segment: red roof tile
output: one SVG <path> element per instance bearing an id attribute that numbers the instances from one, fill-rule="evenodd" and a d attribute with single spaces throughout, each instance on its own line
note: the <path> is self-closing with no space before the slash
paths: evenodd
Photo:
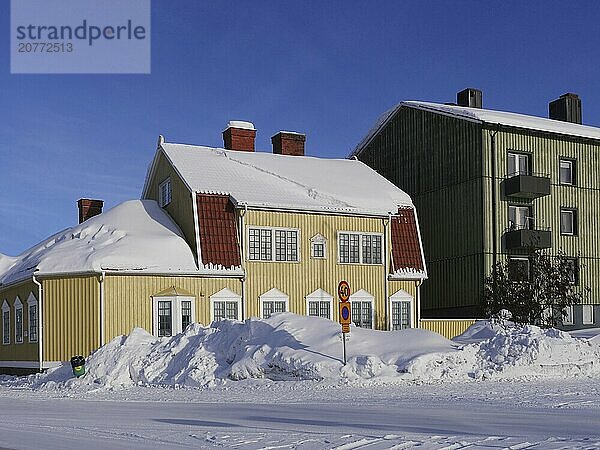
<path id="1" fill-rule="evenodd" d="M 197 204 L 202 263 L 206 265 L 211 264 L 220 265 L 226 268 L 241 265 L 235 210 L 228 197 L 224 195 L 197 194 Z"/>
<path id="2" fill-rule="evenodd" d="M 406 207 L 398 209 L 398 214 L 392 217 L 391 222 L 392 254 L 392 263 L 391 272 L 408 268 L 423 272 L 424 267 L 416 221 L 413 208 Z"/>

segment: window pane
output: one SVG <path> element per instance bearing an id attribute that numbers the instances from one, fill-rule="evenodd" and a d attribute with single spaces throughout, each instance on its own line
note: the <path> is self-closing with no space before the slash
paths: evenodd
<path id="1" fill-rule="evenodd" d="M 309 301 L 309 316 L 319 316 L 319 302 L 317 301 Z"/>
<path id="2" fill-rule="evenodd" d="M 260 260 L 260 229 L 249 229 L 249 260 Z"/>
<path id="3" fill-rule="evenodd" d="M 267 229 L 260 229 L 260 260 L 267 261 L 272 261 L 272 235 L 271 230 Z"/>
<path id="4" fill-rule="evenodd" d="M 275 230 L 275 241 L 276 257 L 276 261 L 286 261 L 286 235 L 285 231 L 279 230 Z"/>
<path id="5" fill-rule="evenodd" d="M 293 231 L 287 231 L 287 248 L 286 253 L 287 261 L 298 261 L 297 248 L 297 231 Z"/>
<path id="6" fill-rule="evenodd" d="M 392 330 L 400 330 L 401 328 L 400 315 L 400 302 L 392 302 L 391 308 L 392 312 L 391 311 L 392 321 Z"/>
<path id="7" fill-rule="evenodd" d="M 573 308 L 574 307 L 571 306 L 564 308 L 563 312 L 562 321 L 563 325 L 573 325 Z"/>
<path id="8" fill-rule="evenodd" d="M 172 308 L 171 301 L 158 301 L 158 335 L 159 337 L 172 335 Z"/>
<path id="9" fill-rule="evenodd" d="M 560 184 L 573 184 L 573 167 L 574 165 L 572 161 L 566 160 L 560 160 Z"/>
<path id="10" fill-rule="evenodd" d="M 3 314 L 3 343 L 5 344 L 9 344 L 10 342 L 10 312 L 8 311 L 4 311 Z"/>
<path id="11" fill-rule="evenodd" d="M 238 320 L 238 302 L 232 301 L 234 302 L 230 301 L 226 303 L 226 318 L 234 320 Z"/>
<path id="12" fill-rule="evenodd" d="M 323 258 L 324 256 L 324 244 L 322 243 L 313 243 L 313 257 L 318 258 Z"/>
<path id="13" fill-rule="evenodd" d="M 582 306 L 583 318 L 583 324 L 587 325 L 595 323 L 594 322 L 594 314 L 593 305 L 584 305 Z"/>
<path id="14" fill-rule="evenodd" d="M 286 310 L 286 302 L 284 301 L 277 301 L 275 302 L 274 303 L 273 312 L 275 313 L 279 313 L 287 311 Z"/>
<path id="15" fill-rule="evenodd" d="M 560 225 L 562 234 L 574 234 L 574 212 L 569 210 L 561 210 L 561 216 Z"/>
<path id="16" fill-rule="evenodd" d="M 182 301 L 181 303 L 182 319 L 182 331 L 186 329 L 187 327 L 192 321 L 191 301 Z"/>
<path id="17" fill-rule="evenodd" d="M 373 322 L 372 306 L 371 302 L 363 302 L 362 305 L 362 313 L 361 317 L 362 321 L 362 326 L 366 328 L 372 328 Z"/>
<path id="18" fill-rule="evenodd" d="M 37 308 L 36 304 L 29 306 L 29 341 L 36 341 L 37 339 L 38 329 Z"/>
<path id="19" fill-rule="evenodd" d="M 16 333 L 15 339 L 17 343 L 23 342 L 23 308 L 19 308 L 15 310 L 15 335 Z"/>
<path id="20" fill-rule="evenodd" d="M 356 234 L 349 234 L 349 263 L 359 263 L 360 249 L 360 235 Z"/>
<path id="21" fill-rule="evenodd" d="M 319 316 L 325 318 L 330 319 L 330 302 L 326 301 L 322 301 L 321 303 L 320 301 L 320 307 Z"/>
<path id="22" fill-rule="evenodd" d="M 400 315 L 401 327 L 403 329 L 410 328 L 410 302 L 400 302 L 401 307 L 400 311 Z"/>
<path id="23" fill-rule="evenodd" d="M 361 302 L 351 302 L 351 308 L 352 322 L 358 327 L 362 326 L 361 325 Z"/>
<path id="24" fill-rule="evenodd" d="M 225 302 L 219 301 L 215 301 L 213 307 L 213 316 L 215 321 L 224 319 L 225 317 Z"/>
<path id="25" fill-rule="evenodd" d="M 508 174 L 507 174 L 509 177 L 514 175 L 516 173 L 517 169 L 516 154 L 512 153 L 508 153 Z"/>
<path id="26" fill-rule="evenodd" d="M 350 251 L 349 246 L 350 234 L 339 234 L 339 246 L 340 258 L 340 262 L 345 263 L 350 263 Z"/>
<path id="27" fill-rule="evenodd" d="M 372 237 L 372 263 L 375 264 L 381 264 L 382 262 L 382 236 L 376 235 Z"/>
<path id="28" fill-rule="evenodd" d="M 372 264 L 372 244 L 371 246 L 372 236 L 370 235 L 364 235 L 362 236 L 363 246 L 363 263 L 368 264 Z"/>

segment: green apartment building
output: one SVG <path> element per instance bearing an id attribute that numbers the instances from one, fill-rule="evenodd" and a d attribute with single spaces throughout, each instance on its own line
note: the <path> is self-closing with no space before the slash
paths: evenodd
<path id="1" fill-rule="evenodd" d="M 592 289 L 584 305 L 577 305 L 568 311 L 562 323 L 565 329 L 599 326 L 600 308 L 600 128 L 581 125 L 581 101 L 576 94 L 566 94 L 549 104 L 550 119 L 507 112 L 482 109 L 482 91 L 467 89 L 457 94 L 457 104 L 440 104 L 417 101 L 403 101 L 382 115 L 352 155 L 372 167 L 410 195 L 419 211 L 423 245 L 430 279 L 422 286 L 422 316 L 433 318 L 482 317 L 481 298 L 485 276 L 489 274 L 494 262 L 509 258 L 513 269 L 524 272 L 528 269 L 528 251 L 532 248 L 545 249 L 553 254 L 561 249 L 574 260 L 573 283 Z"/>

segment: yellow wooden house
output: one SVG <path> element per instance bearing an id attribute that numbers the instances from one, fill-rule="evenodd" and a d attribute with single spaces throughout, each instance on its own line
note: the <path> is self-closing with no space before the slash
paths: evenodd
<path id="1" fill-rule="evenodd" d="M 427 278 L 416 212 L 409 196 L 358 160 L 304 157 L 304 134 L 281 132 L 272 137 L 273 152 L 254 152 L 255 127 L 247 122 L 231 122 L 223 133 L 224 149 L 168 143 L 161 137 L 148 171 L 141 199 L 126 202 L 101 214 L 101 201 L 80 199 L 80 224 L 61 232 L 16 257 L 0 256 L 0 301 L 2 305 L 2 344 L 0 348 L 0 371 L 46 370 L 78 354 L 86 355 L 114 337 L 129 333 L 133 327 L 142 327 L 159 337 L 180 333 L 191 321 L 206 324 L 222 319 L 243 320 L 250 317 L 265 317 L 284 311 L 338 320 L 337 287 L 341 279 L 350 282 L 352 317 L 355 326 L 386 330 L 414 327 L 419 323 L 419 286 Z"/>

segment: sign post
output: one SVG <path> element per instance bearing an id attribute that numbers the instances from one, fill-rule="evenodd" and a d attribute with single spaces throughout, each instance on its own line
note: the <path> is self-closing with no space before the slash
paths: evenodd
<path id="1" fill-rule="evenodd" d="M 339 306 L 339 319 L 342 329 L 343 351 L 343 364 L 346 365 L 346 341 L 345 334 L 350 332 L 351 312 L 349 300 L 350 294 L 350 289 L 349 284 L 345 281 L 341 281 L 338 286 L 338 296 L 340 301 Z"/>

